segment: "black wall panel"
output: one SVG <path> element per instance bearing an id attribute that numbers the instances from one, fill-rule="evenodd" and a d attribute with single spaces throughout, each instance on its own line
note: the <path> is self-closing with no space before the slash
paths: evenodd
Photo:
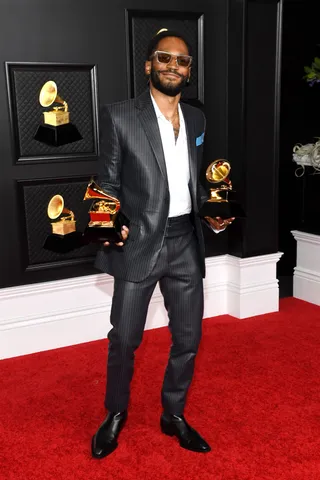
<path id="1" fill-rule="evenodd" d="M 34 164 L 30 162 L 18 162 L 11 129 L 6 81 L 5 62 L 21 63 L 26 62 L 35 62 L 94 65 L 97 70 L 98 98 L 99 104 L 127 99 L 130 81 L 127 60 L 128 51 L 127 46 L 126 9 L 145 11 L 150 8 L 150 3 L 145 0 L 122 0 L 89 2 L 82 0 L 67 0 L 57 8 L 40 0 L 16 0 L 8 1 L 0 0 L 0 60 L 2 67 L 0 78 L 0 94 L 1 98 L 0 125 L 1 136 L 0 149 L 1 172 L 0 183 L 0 199 L 4 208 L 0 209 L 1 237 L 0 241 L 1 287 L 95 273 L 89 254 L 79 252 L 65 257 L 65 261 L 49 258 L 47 253 L 40 250 L 41 236 L 49 227 L 49 219 L 45 217 L 48 189 L 56 189 L 51 179 L 67 178 L 72 186 L 75 180 L 80 177 L 89 179 L 96 172 L 97 162 L 91 157 L 92 145 L 84 145 L 82 158 L 71 159 L 69 154 L 55 162 L 50 162 L 44 159 Z M 210 58 L 211 67 L 207 68 L 205 91 L 215 84 L 215 71 L 225 72 L 226 66 L 227 4 L 222 0 L 213 2 L 199 1 L 196 6 L 192 1 L 164 0 L 159 8 L 169 20 L 168 11 L 172 11 L 174 16 L 182 12 L 196 10 L 198 17 L 203 14 L 207 53 Z M 208 117 L 226 118 L 225 86 L 221 85 L 220 91 L 215 90 L 207 96 Z M 214 143 L 209 155 L 216 156 L 225 149 L 226 137 L 225 126 L 219 122 L 210 136 Z M 208 255 L 226 252 L 226 239 L 216 238 L 208 232 Z M 20 88 L 24 80 L 16 79 L 19 92 L 29 102 L 33 92 Z M 45 156 L 48 152 L 29 152 L 29 148 L 35 146 L 21 142 L 24 156 L 36 154 Z M 32 123 L 35 109 L 39 114 L 39 104 L 25 114 L 24 123 L 29 114 Z M 67 87 L 61 79 L 61 88 Z M 73 112 L 77 112 L 77 106 L 73 106 Z M 70 143 L 70 150 L 75 149 Z"/>
<path id="2" fill-rule="evenodd" d="M 233 166 L 234 182 L 247 214 L 246 220 L 235 222 L 229 233 L 229 253 L 243 257 L 270 253 L 278 251 L 278 188 L 280 93 L 281 31 L 283 7 L 283 1 L 271 0 L 248 0 L 239 2 L 230 2 L 229 32 L 228 119 L 228 157 Z"/>
<path id="3" fill-rule="evenodd" d="M 42 0 L 0 0 L 0 60 L 2 67 L 0 78 L 0 131 L 1 135 L 0 150 L 1 173 L 0 180 L 0 262 L 1 268 L 0 287 L 50 280 L 95 273 L 92 263 L 92 252 L 84 252 L 66 259 L 48 258 L 39 250 L 40 244 L 30 245 L 49 225 L 49 220 L 43 216 L 49 190 L 59 183 L 76 187 L 80 199 L 80 184 L 96 172 L 97 162 L 92 156 L 91 144 L 80 158 L 63 157 L 54 162 L 44 159 L 33 163 L 17 161 L 10 122 L 5 63 L 38 62 L 95 66 L 97 75 L 97 96 L 99 105 L 128 98 L 132 82 L 128 60 L 128 11 L 150 11 L 150 3 L 145 0 L 118 0 L 108 1 L 68 0 L 61 3 L 58 8 Z M 280 46 L 278 37 L 280 1 L 257 2 L 241 0 L 164 0 L 154 8 L 155 12 L 164 11 L 164 23 L 170 10 L 173 18 L 191 12 L 202 19 L 204 67 L 192 88 L 199 98 L 207 118 L 207 128 L 203 173 L 210 162 L 218 158 L 228 158 L 232 164 L 233 183 L 248 214 L 246 221 L 237 220 L 227 233 L 215 235 L 205 230 L 207 256 L 228 253 L 244 256 L 277 251 L 277 230 L 275 226 L 277 211 L 277 154 L 275 145 L 277 117 L 277 61 Z M 260 28 L 256 25 L 268 19 L 268 24 Z M 68 202 L 73 202 L 71 193 Z M 208 189 L 212 186 L 203 182 Z"/>
<path id="4" fill-rule="evenodd" d="M 304 175 L 299 178 L 294 175 L 298 165 L 292 161 L 293 146 L 297 143 L 306 144 L 315 142 L 320 135 L 320 120 L 319 116 L 320 98 L 320 84 L 310 87 L 303 79 L 304 73 L 304 66 L 310 66 L 315 56 L 320 57 L 320 34 L 319 25 L 320 3 L 316 1 L 306 0 L 286 0 L 284 5 L 283 20 L 283 44 L 281 90 L 280 156 L 279 183 L 279 249 L 285 253 L 279 264 L 279 274 L 283 276 L 292 275 L 296 262 L 296 241 L 291 234 L 291 230 L 301 230 L 320 235 L 320 174 L 314 175 L 312 167 L 307 167 Z"/>

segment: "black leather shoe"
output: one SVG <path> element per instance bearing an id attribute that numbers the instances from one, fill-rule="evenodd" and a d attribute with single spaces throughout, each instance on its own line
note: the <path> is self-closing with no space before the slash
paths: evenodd
<path id="1" fill-rule="evenodd" d="M 92 456 L 99 459 L 103 458 L 110 454 L 117 448 L 118 444 L 117 440 L 118 436 L 124 425 L 127 418 L 127 411 L 115 413 L 109 413 L 104 421 L 99 428 L 97 432 L 92 439 Z"/>
<path id="2" fill-rule="evenodd" d="M 208 453 L 211 449 L 207 442 L 188 424 L 183 416 L 172 415 L 163 413 L 161 417 L 160 422 L 161 429 L 164 434 L 171 436 L 176 436 L 178 439 L 181 447 L 195 452 Z"/>

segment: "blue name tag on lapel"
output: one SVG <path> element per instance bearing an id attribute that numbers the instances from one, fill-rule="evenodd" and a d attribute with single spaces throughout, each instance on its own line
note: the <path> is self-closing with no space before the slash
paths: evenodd
<path id="1" fill-rule="evenodd" d="M 203 132 L 201 136 L 200 134 L 200 136 L 196 138 L 196 146 L 200 146 L 204 141 L 204 134 Z"/>

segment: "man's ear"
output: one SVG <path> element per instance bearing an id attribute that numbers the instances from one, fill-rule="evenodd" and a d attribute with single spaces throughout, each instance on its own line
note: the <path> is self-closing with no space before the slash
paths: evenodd
<path id="1" fill-rule="evenodd" d="M 145 64 L 145 73 L 146 75 L 150 75 L 151 69 L 151 61 L 146 61 Z"/>

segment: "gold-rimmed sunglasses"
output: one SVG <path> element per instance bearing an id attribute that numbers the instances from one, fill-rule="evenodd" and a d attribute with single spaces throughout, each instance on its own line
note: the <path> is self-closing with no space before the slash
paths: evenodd
<path id="1" fill-rule="evenodd" d="M 162 51 L 155 51 L 151 56 L 151 58 L 156 58 L 156 59 L 159 63 L 168 64 L 171 62 L 173 56 L 174 57 L 178 66 L 187 68 L 191 65 L 192 61 L 192 56 L 186 55 L 175 55 L 168 52 Z"/>

